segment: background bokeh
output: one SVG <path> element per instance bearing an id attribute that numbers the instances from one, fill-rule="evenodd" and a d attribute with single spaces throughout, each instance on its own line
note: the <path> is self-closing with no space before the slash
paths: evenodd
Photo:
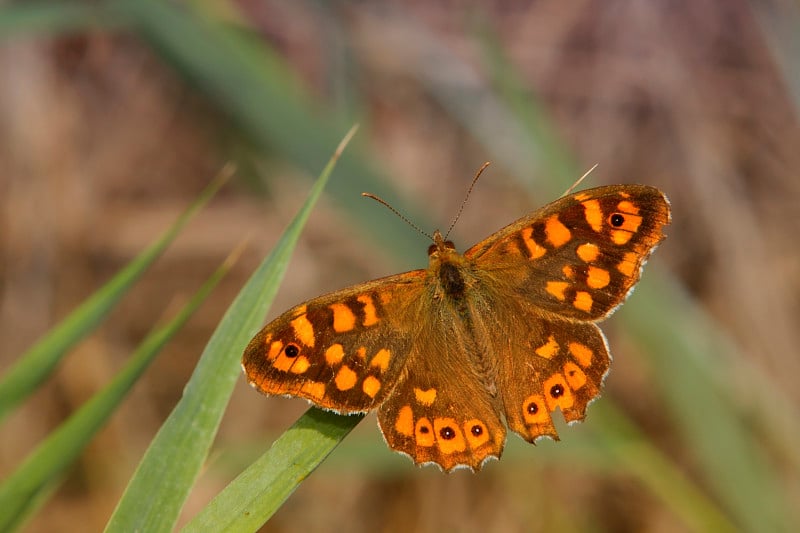
<path id="1" fill-rule="evenodd" d="M 250 245 L 233 272 L 160 356 L 43 508 L 26 525 L 27 531 L 93 531 L 103 528 L 149 442 L 175 404 L 211 332 L 250 273 L 275 242 L 340 139 L 355 121 L 362 129 L 337 168 L 298 245 L 269 318 L 301 300 L 360 281 L 426 265 L 427 240 L 359 192 L 378 193 L 425 230 L 449 225 L 476 170 L 486 159 L 493 162 L 477 186 L 452 236 L 461 250 L 559 195 L 591 165 L 600 164 L 583 185 L 636 182 L 659 186 L 672 200 L 673 222 L 631 300 L 604 325 L 615 358 L 603 397 L 591 406 L 585 423 L 559 429 L 563 440 L 530 446 L 511 434 L 504 457 L 477 474 L 419 469 L 386 448 L 369 416 L 283 506 L 263 531 L 570 531 L 682 531 L 700 528 L 686 499 L 696 499 L 734 528 L 755 531 L 791 530 L 800 518 L 800 348 L 800 129 L 798 125 L 800 13 L 796 2 L 760 0 L 625 0 L 445 2 L 265 1 L 163 3 L 147 2 L 41 3 L 35 9 L 11 2 L 0 5 L 0 371 L 159 235 L 228 160 L 237 163 L 238 174 L 186 230 L 98 329 L 74 350 L 37 394 L 4 421 L 0 433 L 0 478 L 8 475 L 40 440 L 113 377 L 153 324 L 184 302 L 244 237 Z M 306 409 L 305 401 L 263 398 L 240 380 L 226 413 L 213 452 L 182 514 L 184 524 Z M 197 39 L 198 24 L 217 40 Z M 663 484 L 665 470 L 681 483 Z"/>

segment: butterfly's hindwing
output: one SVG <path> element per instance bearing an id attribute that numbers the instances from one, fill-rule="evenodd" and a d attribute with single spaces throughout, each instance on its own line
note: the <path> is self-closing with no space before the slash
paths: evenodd
<path id="1" fill-rule="evenodd" d="M 415 343 L 399 382 L 390 396 L 378 410 L 378 420 L 385 439 L 392 449 L 407 454 L 418 464 L 433 463 L 448 471 L 460 466 L 479 470 L 488 457 L 499 458 L 504 447 L 506 432 L 498 410 L 499 398 L 492 395 L 485 382 L 490 379 L 493 388 L 495 376 L 479 375 L 470 356 L 480 349 L 459 322 L 440 308 L 431 315 L 438 318 L 423 324 L 418 337 L 427 341 Z"/>
<path id="2" fill-rule="evenodd" d="M 567 422 L 584 420 L 587 405 L 599 395 L 603 379 L 609 369 L 610 359 L 604 336 L 594 323 L 577 323 L 564 320 L 542 321 L 539 316 L 520 317 L 529 324 L 529 329 L 509 344 L 510 350 L 500 356 L 500 388 L 502 392 L 505 415 L 509 428 L 531 442 L 542 436 L 558 438 L 552 419 L 552 414 L 558 407 Z"/>

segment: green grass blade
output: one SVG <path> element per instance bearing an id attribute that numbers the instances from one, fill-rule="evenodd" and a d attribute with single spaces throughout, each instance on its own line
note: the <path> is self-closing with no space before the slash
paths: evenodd
<path id="1" fill-rule="evenodd" d="M 273 515 L 278 508 L 362 419 L 364 415 L 343 416 L 312 407 L 288 430 L 274 442 L 271 448 L 243 472 L 205 507 L 182 531 L 186 532 L 227 531 L 256 531 Z"/>
<path id="2" fill-rule="evenodd" d="M 28 516 L 46 500 L 58 483 L 64 470 L 75 461 L 86 446 L 122 402 L 129 391 L 167 343 L 183 326 L 230 269 L 235 260 L 232 255 L 221 267 L 217 269 L 176 316 L 167 324 L 150 333 L 135 351 L 121 372 L 101 391 L 96 394 L 64 423 L 47 437 L 0 486 L 0 531 L 10 531 L 19 527 Z"/>
<path id="3" fill-rule="evenodd" d="M 66 352 L 104 320 L 110 311 L 138 279 L 169 245 L 189 221 L 214 195 L 230 176 L 231 170 L 223 170 L 220 174 L 180 216 L 172 226 L 155 242 L 146 249 L 113 278 L 52 329 L 23 355 L 6 373 L 0 380 L 0 422 L 17 405 L 33 392 L 50 375 Z"/>
<path id="4" fill-rule="evenodd" d="M 250 278 L 226 313 L 207 345 L 180 401 L 152 441 L 107 526 L 107 531 L 168 531 L 174 527 L 182 507 L 205 460 L 236 381 L 241 376 L 240 361 L 246 344 L 261 325 L 285 271 L 292 251 L 313 206 L 319 197 L 344 147 L 355 132 L 355 127 L 347 135 L 316 181 L 306 201 L 271 253 Z"/>

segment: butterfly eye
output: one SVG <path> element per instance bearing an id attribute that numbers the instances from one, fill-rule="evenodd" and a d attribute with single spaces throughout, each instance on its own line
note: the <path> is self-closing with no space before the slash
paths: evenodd
<path id="1" fill-rule="evenodd" d="M 433 244 L 428 247 L 428 253 L 427 251 L 428 256 L 432 255 L 437 249 L 437 245 Z"/>
<path id="2" fill-rule="evenodd" d="M 527 412 L 532 415 L 535 415 L 538 411 L 539 410 L 538 406 L 536 402 L 530 402 L 527 407 Z"/>
<path id="3" fill-rule="evenodd" d="M 563 395 L 564 393 L 564 389 L 562 385 L 561 384 L 557 384 L 550 388 L 550 393 L 553 398 L 557 398 Z"/>
<path id="4" fill-rule="evenodd" d="M 298 356 L 300 352 L 299 347 L 295 344 L 288 344 L 284 350 L 285 355 L 290 358 L 293 358 Z"/>
<path id="5" fill-rule="evenodd" d="M 440 434 L 441 438 L 445 440 L 449 440 L 454 439 L 456 435 L 454 429 L 448 426 L 444 426 L 440 431 Z"/>
<path id="6" fill-rule="evenodd" d="M 615 227 L 620 227 L 624 224 L 625 220 L 624 216 L 619 213 L 615 213 L 610 216 L 609 220 L 611 225 Z"/>

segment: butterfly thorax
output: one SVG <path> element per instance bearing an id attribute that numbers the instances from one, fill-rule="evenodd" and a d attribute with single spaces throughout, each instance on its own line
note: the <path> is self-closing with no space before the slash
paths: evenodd
<path id="1" fill-rule="evenodd" d="M 434 243 L 429 249 L 429 266 L 428 270 L 429 282 L 433 287 L 432 296 L 439 301 L 439 319 L 444 327 L 440 329 L 446 337 L 448 345 L 457 346 L 457 351 L 466 355 L 466 359 L 470 373 L 493 398 L 497 392 L 496 384 L 497 374 L 496 359 L 487 325 L 475 305 L 479 305 L 475 298 L 479 294 L 476 290 L 477 279 L 470 260 L 463 255 L 457 252 L 453 243 L 444 239 L 438 230 L 434 234 Z"/>
<path id="2" fill-rule="evenodd" d="M 463 301 L 467 285 L 464 275 L 467 260 L 457 252 L 453 243 L 444 239 L 438 229 L 434 233 L 434 244 L 429 247 L 429 271 L 437 280 L 439 289 L 437 296 L 447 298 L 457 304 Z"/>

